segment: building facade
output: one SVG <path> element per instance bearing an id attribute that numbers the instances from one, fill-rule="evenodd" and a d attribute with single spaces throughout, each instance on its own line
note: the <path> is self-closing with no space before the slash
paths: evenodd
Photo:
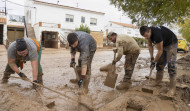
<path id="1" fill-rule="evenodd" d="M 71 32 L 75 31 L 75 29 L 80 27 L 81 24 L 87 25 L 90 29 L 93 32 L 102 33 L 103 34 L 102 29 L 103 31 L 104 22 L 103 24 L 104 18 L 104 13 L 73 7 L 56 4 L 44 2 L 43 1 L 31 0 L 26 0 L 25 5 L 28 7 L 25 7 L 25 15 L 27 23 L 31 25 L 31 27 L 33 27 L 35 35 L 37 40 L 42 42 L 42 45 L 45 47 L 59 48 L 61 42 L 66 42 L 66 36 Z M 103 40 L 103 36 L 100 36 L 97 38 L 102 38 L 102 42 Z M 101 43 L 98 40 L 97 43 Z M 98 35 L 102 35 L 100 34 L 95 34 Z M 101 45 L 102 44 L 98 45 L 101 46 Z"/>
<path id="2" fill-rule="evenodd" d="M 123 34 L 127 35 L 131 37 L 137 37 L 142 38 L 142 36 L 141 36 L 139 31 L 139 27 L 131 24 L 121 23 L 119 22 L 109 21 L 109 23 L 105 28 L 106 32 L 111 32 L 112 31 L 117 33 L 118 34 Z"/>
<path id="3" fill-rule="evenodd" d="M 24 37 L 24 29 L 23 16 L 16 15 L 6 14 L 5 15 L 5 11 L 0 9 L 0 44 L 3 44 L 7 46 L 12 42 L 16 40 L 17 38 L 21 38 Z"/>

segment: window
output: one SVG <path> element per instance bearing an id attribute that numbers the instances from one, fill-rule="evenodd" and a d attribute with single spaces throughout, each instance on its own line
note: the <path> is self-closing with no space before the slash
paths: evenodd
<path id="1" fill-rule="evenodd" d="M 81 19 L 81 23 L 85 23 L 85 17 L 82 16 Z"/>
<path id="2" fill-rule="evenodd" d="M 90 18 L 90 25 L 97 25 L 97 19 L 95 18 Z"/>
<path id="3" fill-rule="evenodd" d="M 66 14 L 66 20 L 65 18 L 66 22 L 74 22 L 74 16 L 72 15 Z"/>

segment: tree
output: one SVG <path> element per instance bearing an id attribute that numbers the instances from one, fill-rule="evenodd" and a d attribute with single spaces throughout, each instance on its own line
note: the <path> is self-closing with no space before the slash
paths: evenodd
<path id="1" fill-rule="evenodd" d="M 118 9 L 123 11 L 125 15 L 126 13 L 130 19 L 131 18 L 133 23 L 137 23 L 137 25 L 149 25 L 147 24 L 155 25 L 159 25 L 175 23 L 183 23 L 183 18 L 189 15 L 190 4 L 190 0 L 110 0 L 111 4 L 115 5 Z"/>
<path id="2" fill-rule="evenodd" d="M 82 23 L 80 26 L 81 27 L 74 29 L 77 31 L 83 31 L 89 33 L 90 33 L 90 29 L 86 24 L 85 27 Z"/>
<path id="3" fill-rule="evenodd" d="M 183 38 L 187 40 L 189 43 L 190 41 L 190 18 L 186 18 L 185 20 L 184 18 L 184 23 L 179 24 L 180 29 L 179 32 L 180 33 L 182 34 Z"/>

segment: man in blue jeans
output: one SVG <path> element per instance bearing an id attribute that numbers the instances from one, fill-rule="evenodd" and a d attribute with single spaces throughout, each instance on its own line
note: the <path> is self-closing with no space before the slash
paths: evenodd
<path id="1" fill-rule="evenodd" d="M 167 94 L 172 97 L 175 93 L 176 87 L 176 60 L 177 54 L 178 40 L 175 34 L 169 29 L 163 26 L 155 27 L 140 26 L 140 32 L 142 36 L 146 38 L 148 41 L 148 46 L 151 58 L 151 68 L 154 68 L 156 63 L 156 71 L 157 69 L 156 77 L 156 81 L 155 85 L 159 85 L 159 84 L 162 80 L 164 71 L 164 67 L 168 64 L 168 71 L 170 79 L 170 85 L 169 90 Z M 153 48 L 153 44 L 157 46 L 155 47 L 159 50 L 158 51 L 155 58 L 154 59 L 153 52 L 154 52 Z"/>

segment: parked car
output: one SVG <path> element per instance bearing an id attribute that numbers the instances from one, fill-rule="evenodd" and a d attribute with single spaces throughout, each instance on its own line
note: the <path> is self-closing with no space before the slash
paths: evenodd
<path id="1" fill-rule="evenodd" d="M 187 41 L 183 39 L 179 39 L 178 42 L 178 47 L 177 51 L 184 51 L 186 54 L 189 50 L 189 47 Z"/>
<path id="2" fill-rule="evenodd" d="M 190 42 L 188 42 L 189 49 L 190 51 Z"/>

